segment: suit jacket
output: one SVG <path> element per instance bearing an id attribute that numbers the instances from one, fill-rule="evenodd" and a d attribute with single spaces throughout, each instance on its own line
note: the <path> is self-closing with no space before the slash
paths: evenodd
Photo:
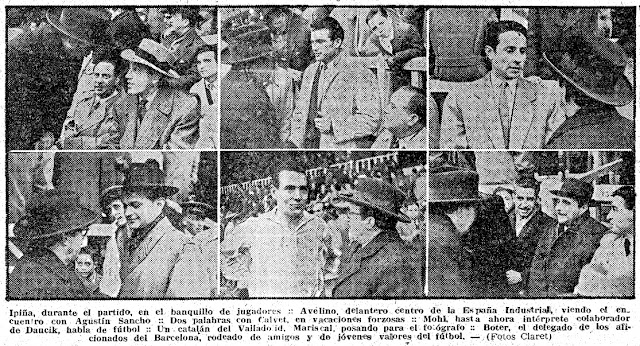
<path id="1" fill-rule="evenodd" d="M 381 122 L 381 114 L 379 106 L 378 91 L 375 77 L 372 72 L 348 57 L 344 51 L 338 55 L 335 68 L 325 70 L 325 80 L 324 89 L 319 82 L 318 93 L 318 110 L 323 116 L 331 119 L 332 128 L 330 132 L 320 135 L 320 149 L 343 149 L 363 147 L 370 147 L 371 141 L 369 137 L 377 131 Z M 304 140 L 308 131 L 313 130 L 307 128 L 307 121 L 311 96 L 311 88 L 320 63 L 315 61 L 304 72 L 299 96 L 291 121 L 289 141 L 299 148 L 303 147 Z"/>
<path id="2" fill-rule="evenodd" d="M 196 52 L 198 48 L 204 45 L 205 43 L 199 36 L 194 28 L 192 28 L 184 33 L 181 40 L 172 52 L 176 60 L 173 65 L 176 72 L 182 77 L 175 79 L 167 79 L 169 85 L 175 88 L 179 88 L 186 91 L 201 78 L 197 70 L 197 56 Z M 170 49 L 173 42 L 163 41 L 163 45 Z"/>
<path id="3" fill-rule="evenodd" d="M 115 95 L 99 105 L 97 109 L 92 109 L 94 101 L 94 96 L 92 92 L 91 94 L 86 94 L 73 102 L 67 113 L 67 118 L 63 125 L 63 132 L 66 125 L 73 120 L 76 127 L 77 133 L 74 137 L 65 138 L 62 149 L 116 149 L 119 145 L 121 124 L 118 124 L 113 117 L 111 110 L 116 101 L 120 98 L 120 95 Z"/>
<path id="4" fill-rule="evenodd" d="M 199 108 L 199 112 L 201 117 L 199 121 L 199 138 L 195 145 L 195 148 L 202 149 L 210 149 L 218 147 L 219 126 L 218 121 L 218 90 L 217 85 L 214 90 L 211 90 L 210 92 L 213 103 L 210 105 L 206 93 L 206 88 L 204 79 L 201 79 L 192 86 L 189 93 L 197 97 Z"/>
<path id="5" fill-rule="evenodd" d="M 121 273 L 122 282 L 119 297 L 126 298 L 195 297 L 210 297 L 210 292 L 200 292 L 187 285 L 194 276 L 189 273 L 198 272 L 198 268 L 194 267 L 192 272 L 173 270 L 183 259 L 183 249 L 187 247 L 188 239 L 184 234 L 173 227 L 168 219 L 164 217 L 154 227 L 136 249 L 131 252 L 127 251 L 129 238 L 120 236 L 118 246 L 121 252 L 120 258 L 122 262 Z M 202 265 L 197 261 L 192 261 L 193 266 Z"/>
<path id="6" fill-rule="evenodd" d="M 591 217 L 586 212 L 566 226 L 566 230 L 558 234 L 558 238 L 553 239 L 558 226 L 557 222 L 546 228 L 541 237 L 532 260 L 527 285 L 527 295 L 531 297 L 551 297 L 573 293 L 575 287 L 578 283 L 581 269 L 590 262 L 593 255 L 599 245 L 599 241 L 606 232 L 607 228 Z"/>
<path id="7" fill-rule="evenodd" d="M 524 226 L 519 234 L 515 237 L 510 249 L 511 256 L 509 269 L 517 271 L 522 274 L 523 282 L 526 283 L 532 259 L 534 255 L 540 238 L 544 231 L 554 223 L 554 219 L 550 217 L 538 209 L 531 218 Z M 509 214 L 512 227 L 515 233 L 515 214 L 513 211 Z"/>
<path id="8" fill-rule="evenodd" d="M 93 296 L 85 287 L 80 280 L 75 272 L 69 267 L 64 265 L 60 259 L 49 249 L 40 248 L 33 251 L 25 253 L 18 261 L 16 266 L 13 271 L 9 274 L 7 284 L 7 295 L 9 299 L 87 299 Z"/>
<path id="9" fill-rule="evenodd" d="M 445 100 L 442 112 L 440 148 L 447 149 L 451 148 L 462 149 L 466 148 L 479 149 L 537 149 L 541 148 L 554 131 L 558 128 L 565 118 L 558 87 L 549 87 L 545 83 L 532 81 L 522 78 L 518 79 L 509 138 L 510 142 L 508 148 L 505 142 L 497 102 L 490 79 L 490 72 L 482 78 L 462 86 L 457 90 L 450 92 Z"/>
<path id="10" fill-rule="evenodd" d="M 431 213 L 429 216 L 429 228 L 428 235 L 429 239 L 428 264 L 428 289 L 427 296 L 432 297 L 471 297 L 471 284 L 470 279 L 471 263 L 468 252 L 464 251 L 458 232 L 453 224 L 446 215 L 435 214 Z"/>
<path id="11" fill-rule="evenodd" d="M 395 231 L 382 231 L 370 242 L 364 246 L 350 251 L 351 255 L 344 263 L 343 270 L 339 277 L 333 290 L 333 297 L 419 297 L 423 295 L 419 270 L 420 266 L 417 251 L 404 244 Z"/>
<path id="12" fill-rule="evenodd" d="M 376 53 L 380 52 L 386 55 L 393 57 L 393 67 L 401 68 L 408 61 L 416 57 L 425 56 L 425 47 L 422 38 L 414 25 L 397 20 L 392 20 L 394 36 L 391 42 L 393 53 L 387 51 L 380 42 L 380 38 L 376 35 L 370 35 L 368 40 L 371 45 L 376 48 Z"/>
<path id="13" fill-rule="evenodd" d="M 198 125 L 199 117 L 196 98 L 178 90 L 161 87 L 145 113 L 142 122 L 138 124 L 137 115 L 138 99 L 137 95 L 127 95 L 117 102 L 113 109 L 113 119 L 120 119 L 125 124 L 120 143 L 121 149 L 192 149 L 198 138 Z"/>
<path id="14" fill-rule="evenodd" d="M 399 149 L 426 149 L 427 141 L 427 130 L 425 126 L 422 129 L 413 135 L 405 141 L 403 143 L 399 143 Z M 374 149 L 393 149 L 392 145 L 396 138 L 388 129 L 384 129 L 378 136 L 370 148 Z"/>

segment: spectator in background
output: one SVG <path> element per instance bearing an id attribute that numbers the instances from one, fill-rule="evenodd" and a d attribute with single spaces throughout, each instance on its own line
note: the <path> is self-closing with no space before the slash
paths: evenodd
<path id="1" fill-rule="evenodd" d="M 373 149 L 426 149 L 427 143 L 426 112 L 425 95 L 423 90 L 408 86 L 402 86 L 392 94 L 389 103 L 385 109 L 383 117 L 382 131 L 378 136 L 372 146 Z"/>
<path id="2" fill-rule="evenodd" d="M 180 77 L 171 80 L 167 80 L 168 84 L 172 87 L 188 91 L 194 83 L 198 81 L 199 77 L 196 65 L 197 61 L 197 51 L 199 47 L 205 44 L 196 31 L 196 27 L 203 18 L 200 16 L 199 9 L 195 7 L 167 7 L 163 10 L 168 27 L 163 34 L 162 43 L 171 53 L 173 60 L 167 62 L 172 65 Z"/>
<path id="3" fill-rule="evenodd" d="M 504 203 L 504 208 L 507 213 L 507 214 L 511 213 L 514 207 L 514 199 L 513 190 L 507 187 L 499 186 L 493 192 L 493 194 L 500 197 Z"/>
<path id="4" fill-rule="evenodd" d="M 95 264 L 98 259 L 99 255 L 95 250 L 85 246 L 81 248 L 75 260 L 75 271 L 78 276 L 87 290 L 93 294 L 98 294 L 100 290 L 100 284 L 103 276 L 97 273 Z"/>

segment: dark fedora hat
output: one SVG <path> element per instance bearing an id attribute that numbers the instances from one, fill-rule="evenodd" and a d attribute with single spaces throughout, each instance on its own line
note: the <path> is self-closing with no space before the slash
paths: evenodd
<path id="1" fill-rule="evenodd" d="M 433 203 L 458 202 L 471 202 L 480 201 L 481 198 L 478 192 L 479 178 L 478 174 L 474 171 L 460 168 L 455 166 L 446 165 L 430 168 L 429 177 L 429 191 L 428 202 Z"/>
<path id="2" fill-rule="evenodd" d="M 634 100 L 634 93 L 632 85 L 623 74 L 627 63 L 627 57 L 622 47 L 606 38 L 592 33 L 584 33 L 567 38 L 567 50 L 551 53 L 544 52 L 542 55 L 544 60 L 552 69 L 573 86 L 589 97 L 603 103 L 615 106 L 624 106 Z"/>
<path id="3" fill-rule="evenodd" d="M 412 220 L 407 216 L 399 211 L 402 204 L 406 197 L 403 192 L 386 182 L 381 180 L 368 178 L 362 178 L 354 188 L 350 190 L 340 192 L 337 199 L 347 201 L 362 206 L 368 207 L 376 210 L 394 218 L 403 223 L 408 223 Z"/>
<path id="4" fill-rule="evenodd" d="M 103 208 L 106 208 L 113 201 L 117 199 L 120 199 L 122 195 L 123 187 L 122 185 L 113 185 L 101 191 L 100 201 Z"/>
<path id="5" fill-rule="evenodd" d="M 131 62 L 141 64 L 147 66 L 156 71 L 170 78 L 180 78 L 179 74 L 174 70 L 172 65 L 176 60 L 175 56 L 165 47 L 161 44 L 150 39 L 143 38 L 137 48 L 124 50 L 120 55 L 124 59 Z"/>
<path id="6" fill-rule="evenodd" d="M 40 192 L 33 195 L 31 200 L 26 204 L 26 215 L 21 218 L 16 224 L 14 231 L 14 238 L 19 240 L 28 241 L 42 239 L 69 232 L 82 229 L 92 224 L 99 219 L 100 214 L 89 209 L 80 204 L 78 196 L 74 192 L 54 189 Z"/>
<path id="7" fill-rule="evenodd" d="M 591 199 L 594 191 L 594 187 L 589 183 L 573 178 L 567 178 L 563 183 L 559 190 L 549 190 L 550 193 L 557 196 L 575 199 L 576 201 L 580 201 L 588 203 Z"/>
<path id="8" fill-rule="evenodd" d="M 46 12 L 46 18 L 51 25 L 64 34 L 79 41 L 91 44 L 108 45 L 109 39 L 107 30 L 110 20 L 110 14 L 106 9 L 102 8 L 67 7 L 63 8 L 55 8 L 51 9 Z"/>
<path id="9" fill-rule="evenodd" d="M 183 209 L 183 214 L 188 213 L 195 214 L 204 217 L 208 217 L 215 214 L 216 208 L 206 203 L 193 201 L 185 202 L 179 204 Z"/>
<path id="10" fill-rule="evenodd" d="M 156 164 L 146 163 L 132 163 L 129 168 L 128 172 L 126 173 L 122 188 L 122 192 L 149 191 L 153 191 L 162 196 L 166 197 L 171 196 L 177 193 L 179 189 L 173 186 L 165 185 L 165 174 Z"/>

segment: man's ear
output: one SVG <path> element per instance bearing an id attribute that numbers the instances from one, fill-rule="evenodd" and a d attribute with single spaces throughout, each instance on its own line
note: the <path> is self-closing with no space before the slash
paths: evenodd
<path id="1" fill-rule="evenodd" d="M 492 59 L 495 54 L 495 51 L 492 46 L 486 45 L 484 49 L 485 53 L 487 57 L 487 58 Z"/>
<path id="2" fill-rule="evenodd" d="M 166 199 L 163 197 L 158 197 L 154 202 L 157 206 L 163 209 L 165 209 L 164 208 L 166 204 Z"/>
<path id="3" fill-rule="evenodd" d="M 412 126 L 418 123 L 419 121 L 419 117 L 417 114 L 413 113 L 409 114 L 407 125 L 410 126 Z"/>
<path id="4" fill-rule="evenodd" d="M 371 227 L 375 226 L 375 218 L 371 216 L 368 217 L 364 220 L 369 227 Z"/>

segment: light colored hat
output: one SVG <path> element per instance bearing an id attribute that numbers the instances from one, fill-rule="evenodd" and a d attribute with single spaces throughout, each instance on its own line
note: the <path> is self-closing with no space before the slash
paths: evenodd
<path id="1" fill-rule="evenodd" d="M 180 78 L 179 74 L 173 70 L 172 63 L 176 61 L 176 59 L 168 49 L 159 43 L 149 39 L 143 39 L 135 50 L 127 49 L 120 54 L 122 58 L 128 61 L 141 64 L 147 66 L 164 75 L 171 78 Z"/>
<path id="2" fill-rule="evenodd" d="M 224 50 L 224 49 L 228 48 L 228 43 L 222 39 L 218 40 L 218 36 L 217 34 L 213 34 L 211 35 L 201 36 L 201 38 L 205 43 L 207 45 L 214 46 L 218 46 L 216 45 L 220 44 L 220 51 Z"/>

